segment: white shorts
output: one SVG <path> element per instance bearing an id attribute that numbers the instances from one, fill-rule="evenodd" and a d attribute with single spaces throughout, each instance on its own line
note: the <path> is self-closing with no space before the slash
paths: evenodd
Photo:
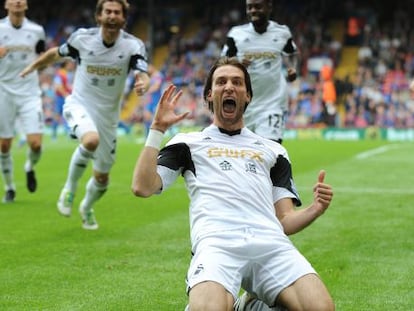
<path id="1" fill-rule="evenodd" d="M 285 127 L 286 117 L 287 113 L 273 113 L 263 112 L 263 113 L 250 116 L 249 115 L 245 115 L 244 119 L 246 127 L 255 133 L 263 137 L 276 141 L 280 141 L 283 139 L 283 135 Z"/>
<path id="2" fill-rule="evenodd" d="M 99 136 L 99 144 L 97 149 L 94 154 L 93 161 L 93 169 L 98 172 L 103 173 L 108 173 L 112 167 L 115 161 L 116 155 L 117 124 L 106 124 L 102 119 L 100 120 L 96 115 L 92 115 L 87 111 L 83 105 L 73 102 L 66 102 L 63 109 L 63 115 L 71 131 L 72 135 L 81 140 L 82 136 L 88 132 L 97 132 Z"/>
<path id="3" fill-rule="evenodd" d="M 42 134 L 44 129 L 44 119 L 42 107 L 42 102 L 40 96 L 34 95 L 26 96 L 28 95 L 16 95 L 8 92 L 0 86 L 0 138 L 11 138 L 15 136 L 16 130 L 16 122 L 18 122 L 19 131 L 24 134 Z"/>
<path id="4" fill-rule="evenodd" d="M 220 284 L 236 298 L 241 288 L 253 294 L 270 306 L 274 305 L 277 297 L 281 291 L 303 276 L 309 274 L 316 274 L 315 270 L 293 245 L 287 236 L 275 236 L 274 232 L 255 231 L 249 228 L 242 230 L 220 232 L 215 235 L 204 238 L 198 242 L 187 274 L 187 293 L 193 287 L 199 283 L 207 281 L 213 281 Z"/>

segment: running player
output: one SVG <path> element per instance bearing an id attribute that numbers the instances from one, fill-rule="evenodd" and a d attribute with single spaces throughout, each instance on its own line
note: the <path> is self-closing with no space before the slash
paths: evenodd
<path id="1" fill-rule="evenodd" d="M 125 25 L 129 5 L 126 0 L 98 0 L 96 8 L 96 20 L 99 27 L 77 30 L 68 38 L 67 42 L 58 47 L 51 48 L 23 71 L 20 75 L 25 76 L 34 70 L 48 65 L 64 57 L 70 56 L 77 61 L 72 93 L 66 98 L 63 114 L 73 134 L 80 142 L 73 154 L 69 166 L 67 179 L 59 197 L 57 204 L 58 211 L 65 216 L 70 216 L 79 180 L 83 174 L 89 162 L 93 161 L 93 175 L 86 184 L 86 192 L 78 207 L 82 218 L 83 228 L 89 230 L 95 230 L 99 228 L 94 213 L 93 204 L 104 194 L 108 187 L 110 170 L 114 164 L 116 151 L 117 129 L 119 119 L 121 99 L 124 89 L 125 81 L 130 70 L 135 70 L 135 89 L 138 95 L 142 96 L 149 87 L 149 77 L 147 73 L 147 58 L 144 43 L 139 39 L 127 33 L 122 29 Z"/>
<path id="2" fill-rule="evenodd" d="M 163 94 L 158 105 L 145 146 L 137 160 L 132 179 L 132 190 L 136 196 L 145 197 L 165 191 L 181 174 L 184 178 L 190 198 L 190 231 L 193 255 L 187 275 L 187 288 L 189 295 L 189 305 L 187 310 L 233 310 L 233 305 L 241 287 L 256 294 L 258 298 L 269 306 L 281 305 L 290 310 L 306 310 L 333 311 L 334 306 L 331 296 L 311 265 L 295 247 L 287 236 L 303 229 L 324 213 L 329 206 L 333 196 L 332 188 L 324 182 L 325 172 L 321 171 L 313 188 L 314 200 L 307 208 L 295 209 L 301 202 L 293 182 L 291 164 L 286 149 L 281 145 L 258 135 L 244 127 L 243 114 L 253 95 L 249 75 L 242 63 L 233 58 L 223 57 L 209 71 L 204 90 L 204 98 L 214 116 L 213 124 L 200 132 L 176 134 L 160 151 L 163 135 L 171 126 L 184 119 L 189 113 L 176 115 L 175 110 L 182 92 L 175 92 L 175 86 L 170 85 Z"/>
<path id="3" fill-rule="evenodd" d="M 26 0 L 5 0 L 5 7 L 8 16 L 0 20 L 0 112 L 0 167 L 6 191 L 2 202 L 14 202 L 16 194 L 16 187 L 14 181 L 14 171 L 11 150 L 12 142 L 16 134 L 15 128 L 17 117 L 19 124 L 19 130 L 24 134 L 29 147 L 24 168 L 26 175 L 26 184 L 29 192 L 35 192 L 37 188 L 37 182 L 34 167 L 41 157 L 42 149 L 42 136 L 44 125 L 39 77 L 37 72 L 32 72 L 23 80 L 19 75 L 20 71 L 33 61 L 38 55 L 45 51 L 45 32 L 43 27 L 25 17 L 28 5 Z"/>
<path id="4" fill-rule="evenodd" d="M 246 126 L 255 133 L 272 140 L 282 143 L 285 126 L 285 119 L 288 109 L 288 98 L 287 81 L 294 81 L 296 77 L 296 64 L 298 51 L 289 28 L 269 19 L 272 11 L 272 0 L 246 0 L 246 13 L 249 23 L 232 27 L 227 35 L 227 40 L 222 51 L 222 55 L 229 56 L 237 56 L 248 69 L 250 75 L 255 96 L 245 112 L 244 117 Z M 283 70 L 284 63 L 287 67 L 287 78 Z"/>

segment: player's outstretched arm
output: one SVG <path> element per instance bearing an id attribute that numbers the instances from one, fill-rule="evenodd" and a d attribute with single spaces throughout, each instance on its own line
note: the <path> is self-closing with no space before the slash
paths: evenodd
<path id="1" fill-rule="evenodd" d="M 324 170 L 320 170 L 317 181 L 313 188 L 313 202 L 306 208 L 295 210 L 291 199 L 283 199 L 275 203 L 276 214 L 283 227 L 286 234 L 290 235 L 298 232 L 310 225 L 315 220 L 322 215 L 329 206 L 333 198 L 333 192 L 332 187 L 324 182 L 325 176 L 326 174 Z"/>
<path id="2" fill-rule="evenodd" d="M 160 177 L 157 172 L 157 159 L 164 134 L 170 127 L 187 117 L 188 113 L 176 114 L 175 110 L 182 93 L 181 91 L 175 92 L 177 88 L 173 85 L 169 85 L 163 93 L 159 101 L 144 148 L 138 158 L 134 169 L 131 188 L 134 195 L 141 197 L 148 197 L 157 192 L 162 188 L 162 182 Z"/>
<path id="3" fill-rule="evenodd" d="M 38 69 L 42 69 L 55 62 L 61 58 L 61 57 L 58 52 L 58 47 L 53 47 L 48 50 L 44 53 L 42 54 L 34 61 L 25 68 L 23 70 L 20 74 L 20 76 L 24 78 L 26 76 L 32 72 L 38 70 Z"/>

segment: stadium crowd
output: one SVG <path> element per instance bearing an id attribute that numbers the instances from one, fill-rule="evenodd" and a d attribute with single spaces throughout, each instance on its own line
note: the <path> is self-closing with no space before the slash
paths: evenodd
<path id="1" fill-rule="evenodd" d="M 385 19 L 379 12 L 365 6 L 358 6 L 350 0 L 345 5 L 342 18 L 345 26 L 349 19 L 356 19 L 358 28 L 355 38 L 351 38 L 351 33 L 346 33 L 342 41 L 334 37 L 330 28 L 330 9 L 323 6 L 324 2 L 302 2 L 299 10 L 294 2 L 289 4 L 279 0 L 274 10 L 275 20 L 290 26 L 300 50 L 299 79 L 290 85 L 290 100 L 288 121 L 287 126 L 291 128 L 318 126 L 334 126 L 363 128 L 369 126 L 405 128 L 413 126 L 414 114 L 413 94 L 408 90 L 408 81 L 413 77 L 414 63 L 413 55 L 414 35 L 412 31 L 409 9 L 404 2 L 400 2 L 393 14 Z M 219 54 L 227 32 L 232 25 L 241 23 L 244 16 L 243 8 L 223 4 L 205 12 L 201 28 L 193 37 L 185 38 L 178 33 L 169 40 L 170 52 L 162 70 L 166 73 L 167 80 L 189 88 L 193 95 L 194 102 L 190 107 L 198 107 L 197 111 L 203 111 L 200 93 L 201 86 L 206 69 Z M 323 65 L 331 66 L 335 89 L 337 110 L 335 119 L 331 122 L 325 118 L 323 113 L 324 81 L 321 74 Z M 358 50 L 355 60 L 355 70 L 340 78 L 334 78 L 335 67 L 341 62 L 341 51 L 344 45 L 357 46 Z M 217 12 L 229 12 L 225 15 L 221 15 Z M 203 121 L 205 115 L 201 114 Z"/>
<path id="2" fill-rule="evenodd" d="M 353 0 L 345 1 L 341 12 L 342 16 L 336 16 L 331 4 L 321 1 L 275 1 L 273 13 L 275 20 L 290 27 L 300 52 L 299 63 L 299 78 L 290 84 L 289 111 L 287 122 L 287 128 L 298 128 L 331 126 L 361 128 L 369 126 L 405 128 L 414 126 L 414 105 L 413 94 L 408 90 L 408 85 L 414 74 L 414 33 L 410 16 L 411 9 L 405 1 L 398 2 L 393 13 L 384 18 L 383 13 Z M 164 9 L 157 7 L 158 1 L 154 1 L 156 16 L 154 27 L 155 46 L 168 44 L 168 57 L 159 69 L 164 77 L 164 86 L 171 82 L 183 89 L 182 104 L 179 109 L 191 111 L 191 118 L 186 123 L 190 125 L 207 125 L 210 121 L 210 114 L 202 99 L 202 88 L 208 69 L 219 55 L 227 32 L 231 26 L 242 23 L 245 17 L 244 3 L 225 1 L 209 1 L 207 6 L 203 6 L 201 2 L 194 5 L 191 13 L 199 22 L 198 30 L 190 35 L 181 29 L 185 30 L 188 6 L 184 2 L 176 1 L 182 5 L 171 14 L 171 8 L 166 5 Z M 44 0 L 41 7 L 33 0 L 31 4 L 31 17 L 44 25 L 48 36 L 47 42 L 49 47 L 57 45 L 75 29 L 81 26 L 89 26 L 95 23 L 91 4 L 87 1 L 76 1 L 78 9 L 74 12 L 65 4 Z M 327 120 L 323 113 L 324 80 L 320 78 L 323 66 L 331 67 L 331 78 L 335 87 L 337 108 L 334 120 Z M 45 113 L 50 125 L 53 120 L 53 108 L 55 97 L 53 86 L 53 77 L 59 66 L 42 71 L 41 76 Z M 344 77 L 335 77 L 335 69 L 341 62 L 341 52 L 344 46 L 353 46 L 358 47 L 358 53 L 355 58 L 355 69 Z M 351 38 L 349 32 L 341 39 L 334 38 L 331 20 L 342 18 L 345 28 L 350 19 L 356 20 L 356 36 Z M 132 12 L 127 27 L 131 28 L 140 18 L 144 18 L 147 11 L 145 0 L 132 3 Z M 134 123 L 142 122 L 142 107 L 137 107 L 133 114 L 124 119 L 128 129 Z M 172 31 L 167 26 L 174 22 L 179 26 L 177 31 Z"/>

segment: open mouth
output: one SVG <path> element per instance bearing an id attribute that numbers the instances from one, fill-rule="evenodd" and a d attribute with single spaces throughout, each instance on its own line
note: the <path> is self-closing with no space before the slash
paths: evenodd
<path id="1" fill-rule="evenodd" d="M 105 25 L 108 29 L 118 29 L 118 24 L 114 22 L 106 22 Z"/>
<path id="2" fill-rule="evenodd" d="M 231 113 L 235 111 L 236 109 L 236 103 L 234 99 L 225 99 L 223 102 L 223 111 L 227 113 Z"/>

